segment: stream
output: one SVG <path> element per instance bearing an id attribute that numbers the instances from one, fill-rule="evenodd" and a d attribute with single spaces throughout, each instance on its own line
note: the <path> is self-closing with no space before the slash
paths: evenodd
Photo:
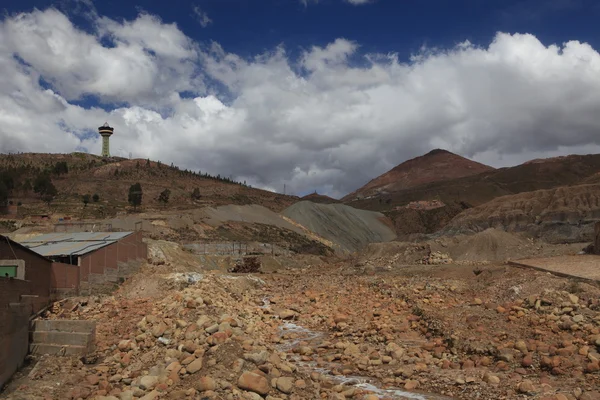
<path id="1" fill-rule="evenodd" d="M 325 334 L 321 332 L 316 332 L 299 325 L 289 322 L 285 322 L 279 327 L 280 335 L 284 340 L 277 346 L 279 351 L 286 352 L 295 363 L 299 370 L 306 373 L 317 372 L 330 378 L 333 383 L 365 390 L 387 399 L 404 400 L 410 399 L 423 400 L 449 400 L 451 398 L 439 395 L 415 392 L 411 392 L 398 388 L 383 388 L 381 383 L 371 377 L 356 375 L 349 376 L 333 374 L 333 369 L 341 365 L 334 362 L 329 362 L 326 367 L 318 366 L 315 361 L 303 361 L 300 355 L 293 352 L 293 349 L 300 345 L 301 342 L 306 343 L 311 347 L 315 349 L 322 343 L 325 338 Z M 266 298 L 264 307 L 268 307 L 269 304 Z"/>

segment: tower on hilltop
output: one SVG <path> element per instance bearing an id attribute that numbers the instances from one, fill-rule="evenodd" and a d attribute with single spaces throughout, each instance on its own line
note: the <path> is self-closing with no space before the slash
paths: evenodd
<path id="1" fill-rule="evenodd" d="M 113 134 L 114 128 L 110 127 L 106 121 L 105 124 L 102 126 L 98 128 L 99 133 L 102 137 L 102 151 L 101 156 L 104 157 L 110 157 L 110 149 L 109 140 L 111 135 Z"/>

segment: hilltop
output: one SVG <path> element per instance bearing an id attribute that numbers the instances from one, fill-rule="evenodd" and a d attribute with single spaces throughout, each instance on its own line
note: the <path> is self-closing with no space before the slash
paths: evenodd
<path id="1" fill-rule="evenodd" d="M 344 197 L 344 201 L 367 198 L 374 196 L 388 195 L 400 191 L 409 189 L 431 183 L 451 180 L 462 177 L 475 175 L 485 172 L 494 170 L 494 168 L 476 162 L 442 149 L 436 149 L 424 155 L 404 162 L 389 171 L 372 180 L 362 187 Z"/>
<path id="2" fill-rule="evenodd" d="M 314 203 L 329 204 L 338 203 L 342 202 L 341 201 L 325 195 L 319 194 L 316 192 L 303 196 L 300 200 L 310 201 Z"/>
<path id="3" fill-rule="evenodd" d="M 85 213 L 87 217 L 111 217 L 128 208 L 128 192 L 131 185 L 141 183 L 143 193 L 141 211 L 159 210 L 187 209 L 202 206 L 217 206 L 227 204 L 257 204 L 278 212 L 292 204 L 299 198 L 292 196 L 287 196 L 255 188 L 226 178 L 181 169 L 173 165 L 169 166 L 156 161 L 137 159 L 132 160 L 115 157 L 107 159 L 84 153 L 58 154 L 44 154 L 25 153 L 21 154 L 0 155 L 0 173 L 11 183 L 9 199 L 15 204 L 21 203 L 20 211 L 22 215 L 52 212 L 71 214 Z M 47 175 L 58 191 L 48 206 L 43 200 L 39 193 L 35 193 L 35 180 L 41 175 Z M 81 197 L 86 194 L 98 196 L 98 202 L 91 201 L 85 208 Z M 159 196 L 167 188 L 170 192 L 168 202 L 159 202 Z"/>

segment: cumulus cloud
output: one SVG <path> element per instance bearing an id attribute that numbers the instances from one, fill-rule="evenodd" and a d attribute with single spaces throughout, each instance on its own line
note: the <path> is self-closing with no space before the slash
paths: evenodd
<path id="1" fill-rule="evenodd" d="M 316 190 L 340 197 L 403 161 L 440 147 L 499 167 L 541 157 L 580 152 L 599 152 L 600 110 L 600 54 L 588 44 L 572 41 L 559 45 L 544 45 L 533 35 L 499 33 L 489 45 L 481 48 L 466 42 L 449 49 L 424 49 L 404 63 L 397 54 L 362 54 L 360 44 L 341 38 L 327 45 L 308 48 L 299 58 L 291 59 L 283 45 L 249 59 L 228 52 L 217 43 L 196 43 L 184 35 L 175 24 L 166 24 L 156 17 L 144 13 L 132 20 L 119 21 L 99 16 L 95 21 L 95 33 L 79 31 L 66 16 L 52 8 L 5 18 L 0 24 L 0 151 L 36 151 L 67 152 L 82 148 L 99 154 L 101 145 L 95 129 L 106 120 L 116 128 L 111 143 L 115 155 L 151 158 L 197 170 L 234 176 L 257 186 L 282 189 L 285 182 L 289 193 L 305 193 Z M 93 96 L 101 107 L 83 107 L 84 96 Z"/>
<path id="2" fill-rule="evenodd" d="M 347 2 L 354 5 L 360 5 L 367 4 L 373 2 L 373 0 L 344 0 Z"/>
<path id="3" fill-rule="evenodd" d="M 201 9 L 197 6 L 193 6 L 193 12 L 194 16 L 200 25 L 204 28 L 205 28 L 213 22 L 211 18 L 209 18 L 208 14 Z"/>

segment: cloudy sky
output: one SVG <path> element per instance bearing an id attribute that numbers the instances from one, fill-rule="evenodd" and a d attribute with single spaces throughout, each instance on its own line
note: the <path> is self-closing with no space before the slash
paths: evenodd
<path id="1" fill-rule="evenodd" d="M 140 157 L 237 178 L 264 188 L 302 195 L 314 191 L 340 197 L 403 161 L 441 147 L 494 166 L 514 165 L 529 159 L 573 153 L 600 153 L 600 29 L 596 28 L 600 7 L 588 0 L 403 0 L 207 0 L 163 2 L 68 0 L 53 3 L 46 1 L 4 0 L 0 8 L 0 152 L 101 152 L 97 128 L 106 121 L 116 128 L 110 144 L 112 155 Z"/>

